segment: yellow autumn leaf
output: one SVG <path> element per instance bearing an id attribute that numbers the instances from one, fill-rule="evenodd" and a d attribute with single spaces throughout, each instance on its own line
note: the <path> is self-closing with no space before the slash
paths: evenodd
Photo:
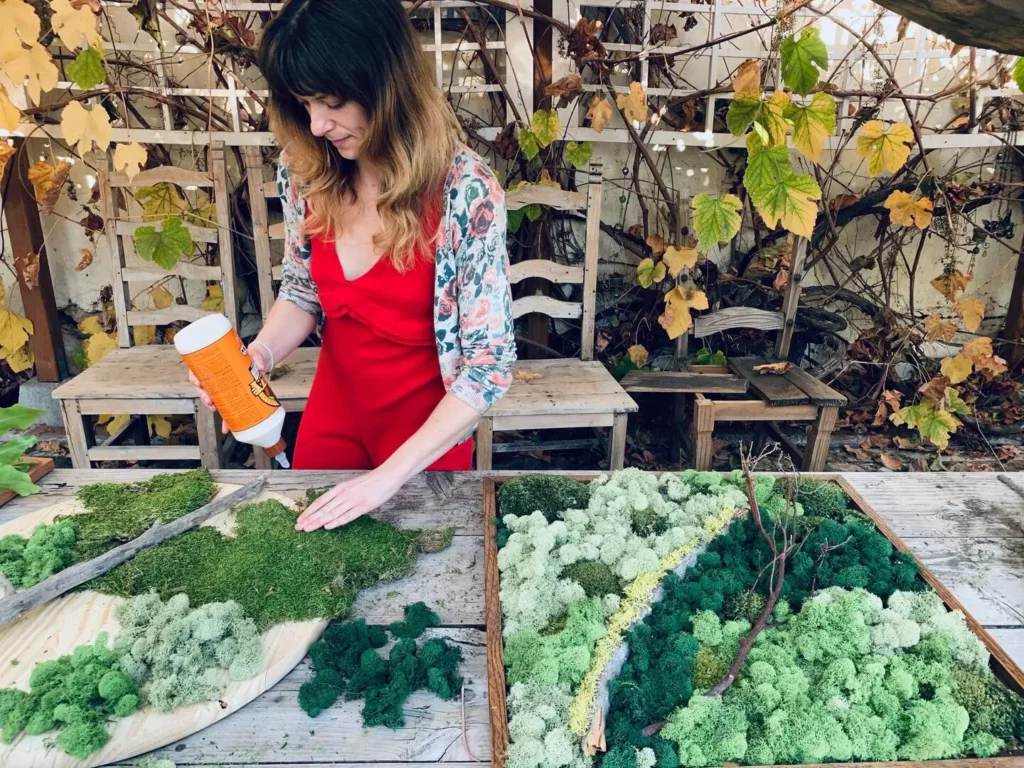
<path id="1" fill-rule="evenodd" d="M 924 324 L 926 337 L 926 341 L 933 342 L 938 341 L 947 342 L 952 341 L 956 334 L 956 327 L 954 323 L 948 320 L 944 320 L 936 314 L 927 317 Z"/>
<path id="2" fill-rule="evenodd" d="M 116 349 L 118 345 L 116 335 L 109 333 L 98 333 L 90 336 L 83 343 L 83 350 L 90 366 L 95 364 L 112 351 Z"/>
<path id="3" fill-rule="evenodd" d="M 16 149 L 12 146 L 0 140 L 0 179 L 2 179 L 7 165 L 10 160 L 16 153 Z"/>
<path id="4" fill-rule="evenodd" d="M 666 246 L 664 240 L 661 236 L 654 234 L 647 236 L 646 243 L 651 249 L 654 255 L 657 256 L 665 252 L 665 248 Z"/>
<path id="5" fill-rule="evenodd" d="M 738 67 L 733 77 L 732 86 L 734 93 L 734 99 L 741 100 L 759 100 L 761 89 L 761 62 L 755 58 L 746 61 Z"/>
<path id="6" fill-rule="evenodd" d="M 27 43 L 39 40 L 41 29 L 41 21 L 34 8 L 22 0 L 3 0 L 0 4 L 0 58 L 6 60 L 12 52 L 21 47 L 23 41 Z"/>
<path id="7" fill-rule="evenodd" d="M 65 139 L 69 145 L 77 144 L 78 153 L 83 155 L 91 150 L 94 143 L 100 151 L 105 151 L 109 146 L 112 132 L 112 128 L 106 112 L 101 105 L 97 105 L 87 109 L 78 102 L 74 101 L 69 103 L 61 112 L 61 128 Z"/>
<path id="8" fill-rule="evenodd" d="M 665 251 L 662 260 L 665 264 L 669 274 L 672 278 L 676 278 L 683 269 L 691 269 L 696 265 L 698 257 L 697 249 L 688 247 L 678 248 L 674 246 L 669 246 Z"/>
<path id="9" fill-rule="evenodd" d="M 151 290 L 151 298 L 156 309 L 162 310 L 171 307 L 174 303 L 174 299 L 171 293 L 163 286 L 157 286 Z"/>
<path id="10" fill-rule="evenodd" d="M 32 183 L 36 199 L 45 214 L 51 213 L 60 195 L 61 190 L 69 175 L 71 168 L 69 163 L 61 161 L 54 166 L 44 161 L 39 161 L 30 166 L 28 172 L 28 179 Z"/>
<path id="11" fill-rule="evenodd" d="M 58 81 L 58 71 L 47 49 L 38 43 L 32 41 L 27 47 L 21 46 L 10 50 L 0 58 L 3 71 L 14 84 L 24 84 L 31 100 L 36 104 L 40 103 L 41 94 L 54 88 Z"/>
<path id="12" fill-rule="evenodd" d="M 224 308 L 224 300 L 222 288 L 218 285 L 210 285 L 207 290 L 207 297 L 201 303 L 201 308 L 211 312 L 223 312 Z"/>
<path id="13" fill-rule="evenodd" d="M 964 290 L 971 280 L 973 275 L 963 273 L 957 270 L 953 272 L 946 272 L 931 280 L 930 284 L 944 296 L 951 303 L 955 301 L 958 293 Z"/>
<path id="14" fill-rule="evenodd" d="M 648 113 L 648 109 L 646 101 L 646 95 L 643 88 L 639 82 L 633 81 L 630 85 L 628 94 L 621 94 L 617 95 L 616 100 L 617 106 L 621 109 L 628 120 L 642 123 L 647 120 Z"/>
<path id="15" fill-rule="evenodd" d="M 627 351 L 628 357 L 637 368 L 642 368 L 646 363 L 648 359 L 648 352 L 644 346 L 639 344 L 637 344 L 630 347 Z"/>
<path id="16" fill-rule="evenodd" d="M 959 354 L 972 361 L 976 369 L 984 374 L 988 381 L 1007 371 L 1007 365 L 1006 360 L 994 354 L 991 337 L 977 337 L 965 344 Z"/>
<path id="17" fill-rule="evenodd" d="M 949 379 L 950 383 L 955 384 L 962 382 L 969 376 L 973 368 L 972 362 L 961 354 L 959 354 L 954 357 L 947 357 L 942 360 L 940 369 L 943 376 Z"/>
<path id="18" fill-rule="evenodd" d="M 675 339 L 687 332 L 692 324 L 690 309 L 696 309 L 703 310 L 709 307 L 706 295 L 703 291 L 692 289 L 684 289 L 678 286 L 665 295 L 665 310 L 658 320 L 668 334 L 670 339 Z"/>
<path id="19" fill-rule="evenodd" d="M 968 332 L 973 333 L 977 331 L 984 316 L 985 308 L 985 303 L 976 298 L 960 298 L 955 301 L 954 309 L 964 322 L 964 327 Z"/>
<path id="20" fill-rule="evenodd" d="M 34 361 L 29 343 L 30 335 L 35 331 L 32 322 L 18 314 L 8 309 L 0 309 L 0 359 L 5 361 L 14 373 L 19 373 L 31 367 Z"/>
<path id="21" fill-rule="evenodd" d="M 118 144 L 115 150 L 113 158 L 114 165 L 117 170 L 123 170 L 126 176 L 131 179 L 140 172 L 142 166 L 144 166 L 147 160 L 147 150 L 137 142 L 133 142 L 129 144 Z"/>
<path id="22" fill-rule="evenodd" d="M 161 415 L 147 417 L 149 431 L 151 435 L 156 434 L 165 441 L 169 439 L 172 429 L 169 419 L 165 416 Z"/>
<path id="23" fill-rule="evenodd" d="M 21 112 L 11 101 L 5 88 L 0 85 L 0 128 L 9 132 L 15 131 L 18 127 L 21 121 Z"/>
<path id="24" fill-rule="evenodd" d="M 884 202 L 884 207 L 890 211 L 890 221 L 895 224 L 903 226 L 915 226 L 921 230 L 927 229 L 932 220 L 933 202 L 925 196 L 917 200 L 909 193 L 895 189 Z"/>
<path id="25" fill-rule="evenodd" d="M 82 319 L 78 324 L 79 331 L 87 335 L 92 335 L 102 333 L 104 333 L 104 329 L 100 322 L 100 319 L 98 315 L 91 315 Z"/>
<path id="26" fill-rule="evenodd" d="M 590 122 L 593 129 L 599 133 L 603 131 L 611 121 L 613 115 L 611 102 L 606 98 L 597 94 L 591 101 L 586 117 Z"/>
<path id="27" fill-rule="evenodd" d="M 150 325 L 133 326 L 134 341 L 136 345 L 149 345 L 156 342 L 156 326 Z"/>
<path id="28" fill-rule="evenodd" d="M 102 50 L 102 41 L 97 22 L 98 18 L 87 5 L 80 5 L 77 9 L 67 0 L 51 0 L 50 5 L 53 12 L 51 19 L 52 28 L 67 48 L 71 50 L 76 50 L 82 46 L 84 40 L 86 45 Z"/>
<path id="29" fill-rule="evenodd" d="M 130 420 L 132 416 L 125 414 L 113 415 L 107 414 L 97 416 L 97 424 L 105 427 L 109 436 L 118 432 L 124 428 Z"/>
<path id="30" fill-rule="evenodd" d="M 910 153 L 910 147 L 914 142 L 914 135 L 910 126 L 902 123 L 895 123 L 887 131 L 881 120 L 873 120 L 865 123 L 857 140 L 856 148 L 859 156 L 868 160 L 868 175 L 877 177 L 883 170 L 894 174 L 906 163 Z"/>

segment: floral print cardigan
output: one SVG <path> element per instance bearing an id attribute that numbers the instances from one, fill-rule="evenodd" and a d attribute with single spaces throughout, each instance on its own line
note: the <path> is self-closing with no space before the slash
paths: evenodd
<path id="1" fill-rule="evenodd" d="M 436 251 L 434 306 L 434 327 L 441 372 L 446 390 L 483 415 L 511 386 L 516 354 L 506 237 L 506 215 L 503 190 L 486 162 L 466 146 L 459 147 L 444 186 L 445 213 Z M 286 238 L 279 300 L 289 301 L 315 317 L 321 316 L 317 292 L 309 272 L 310 245 L 302 230 L 307 207 L 297 184 L 290 184 L 287 167 L 283 163 L 278 169 L 278 190 L 283 204 Z"/>

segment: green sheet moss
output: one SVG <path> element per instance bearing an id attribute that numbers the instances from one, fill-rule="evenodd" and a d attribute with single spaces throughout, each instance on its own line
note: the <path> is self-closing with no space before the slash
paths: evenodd
<path id="1" fill-rule="evenodd" d="M 365 516 L 335 531 L 298 532 L 294 528 L 296 513 L 275 500 L 246 505 L 236 510 L 235 538 L 227 537 L 209 525 L 200 527 L 143 552 L 131 560 L 85 586 L 104 593 L 132 596 L 154 590 L 164 599 L 181 592 L 188 595 L 192 605 L 236 600 L 261 629 L 283 621 L 344 617 L 349 612 L 358 590 L 404 575 L 411 568 L 419 550 L 420 531 L 400 530 Z"/>
<path id="2" fill-rule="evenodd" d="M 540 510 L 550 522 L 560 518 L 563 511 L 570 509 L 585 509 L 588 505 L 590 497 L 590 489 L 588 485 L 557 475 L 528 475 L 510 480 L 501 484 L 498 492 L 499 516 L 513 515 L 524 516 Z"/>

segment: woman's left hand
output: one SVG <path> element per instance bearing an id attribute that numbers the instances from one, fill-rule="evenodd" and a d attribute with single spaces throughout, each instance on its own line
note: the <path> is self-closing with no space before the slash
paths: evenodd
<path id="1" fill-rule="evenodd" d="M 341 483 L 315 500 L 298 518 L 295 525 L 295 530 L 307 532 L 323 528 L 327 530 L 338 528 L 376 509 L 393 497 L 404 483 L 400 477 L 392 473 L 376 469 Z"/>

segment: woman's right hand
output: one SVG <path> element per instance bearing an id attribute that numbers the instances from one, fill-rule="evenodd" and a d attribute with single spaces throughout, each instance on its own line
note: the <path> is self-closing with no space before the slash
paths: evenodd
<path id="1" fill-rule="evenodd" d="M 269 357 L 265 349 L 258 345 L 250 345 L 247 349 L 248 354 L 256 365 L 260 373 L 266 373 L 270 366 Z M 212 412 L 216 413 L 217 409 L 215 404 L 209 394 L 202 386 L 200 382 L 193 372 L 190 369 L 188 373 L 190 383 L 197 389 L 199 397 L 203 404 Z M 226 422 L 222 422 L 222 433 L 226 435 L 230 431 Z"/>

